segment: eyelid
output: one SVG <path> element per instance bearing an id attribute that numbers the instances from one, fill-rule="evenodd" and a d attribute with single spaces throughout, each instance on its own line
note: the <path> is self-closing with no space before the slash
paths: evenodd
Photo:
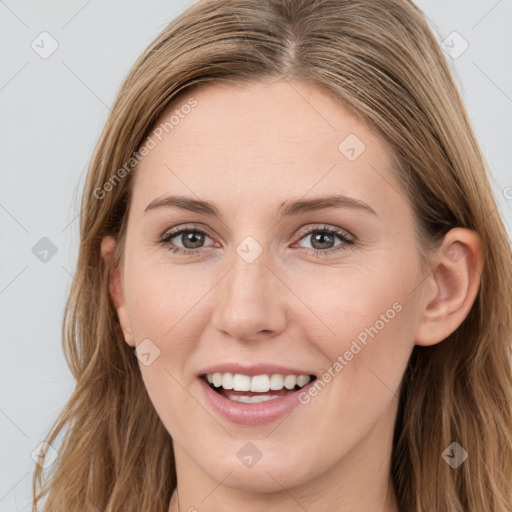
<path id="1" fill-rule="evenodd" d="M 308 235 L 315 231 L 324 231 L 333 233 L 337 234 L 343 238 L 344 237 L 351 242 L 356 242 L 357 238 L 353 234 L 346 230 L 342 228 L 328 224 L 324 223 L 310 223 L 300 228 L 295 234 L 294 238 L 302 239 L 302 235 Z"/>
<path id="2" fill-rule="evenodd" d="M 166 239 L 174 237 L 182 231 L 190 230 L 191 231 L 202 231 L 211 238 L 215 238 L 213 234 L 206 225 L 199 223 L 188 223 L 176 226 L 172 228 L 168 228 L 160 235 L 159 240 L 163 241 Z"/>

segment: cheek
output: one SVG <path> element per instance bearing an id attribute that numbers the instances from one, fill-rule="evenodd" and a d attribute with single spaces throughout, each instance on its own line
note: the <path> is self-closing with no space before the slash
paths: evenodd
<path id="1" fill-rule="evenodd" d="M 169 265 L 161 262 L 145 261 L 138 261 L 134 259 L 132 267 L 127 272 L 127 284 L 126 291 L 127 303 L 133 331 L 140 338 L 152 337 L 162 343 L 173 344 L 183 340 L 185 345 L 190 346 L 190 339 L 196 334 L 193 327 L 197 324 L 196 317 L 197 313 L 201 308 L 201 300 L 214 286 L 214 279 L 210 284 L 205 273 L 201 274 L 201 279 L 197 279 L 198 270 L 175 266 L 171 269 Z"/>
<path id="2" fill-rule="evenodd" d="M 314 281 L 314 286 L 306 286 L 302 283 L 295 288 L 297 295 L 303 299 L 312 313 L 307 313 L 310 325 L 307 336 L 322 355 L 326 371 L 330 370 L 335 375 L 345 375 L 340 379 L 335 379 L 343 388 L 343 392 L 366 389 L 380 379 L 394 389 L 398 386 L 414 344 L 414 333 L 418 315 L 415 306 L 415 295 L 411 292 L 419 282 L 419 270 L 415 263 L 404 265 L 396 258 L 391 256 L 357 268 L 340 268 L 336 274 L 330 269 L 329 274 Z"/>
<path id="3" fill-rule="evenodd" d="M 190 285 L 190 280 L 181 269 L 173 269 L 172 274 L 167 265 L 143 263 L 130 269 L 131 277 L 127 284 L 127 302 L 132 328 L 137 345 L 143 342 L 149 347 L 149 352 L 157 355 L 149 365 L 139 362 L 142 377 L 150 399 L 156 411 L 171 436 L 181 439 L 186 436 L 186 426 L 175 420 L 186 411 L 192 414 L 191 408 L 198 407 L 196 400 L 191 400 L 190 387 L 194 379 L 190 364 L 204 325 L 199 321 L 198 314 L 201 310 L 201 298 L 207 291 L 202 289 L 207 285 L 204 281 Z M 200 415 L 203 409 L 199 409 L 196 414 Z"/>
<path id="4" fill-rule="evenodd" d="M 126 298 L 129 317 L 136 345 L 143 343 L 147 346 L 152 358 L 151 365 L 145 365 L 142 360 L 139 364 L 147 389 L 157 411 L 168 409 L 175 409 L 174 405 L 181 403 L 181 383 L 187 384 L 191 378 L 189 368 L 190 362 L 203 328 L 198 319 L 201 304 L 200 299 L 206 292 L 203 288 L 208 285 L 203 281 L 194 284 L 182 270 L 174 268 L 171 273 L 168 265 L 134 258 L 126 268 Z M 173 400 L 169 402 L 169 396 L 173 396 Z"/>
<path id="5" fill-rule="evenodd" d="M 358 278 L 342 280 L 345 287 L 329 294 L 320 294 L 316 291 L 310 291 L 311 307 L 334 332 L 334 334 L 318 321 L 311 322 L 318 326 L 318 330 L 310 330 L 307 335 L 323 362 L 322 372 L 318 377 L 318 392 L 312 393 L 313 387 L 300 401 L 317 416 L 324 418 L 323 426 L 314 425 L 320 440 L 330 446 L 338 446 L 341 438 L 345 444 L 340 449 L 357 443 L 363 433 L 368 433 L 382 415 L 393 414 L 398 403 L 399 387 L 413 347 L 414 327 L 414 306 L 404 284 L 397 286 L 398 279 L 393 279 L 389 276 L 380 280 L 373 274 L 365 279 Z M 339 451 L 333 450 L 333 457 L 341 455 Z M 317 450 L 324 446 L 313 445 L 312 450 Z"/>

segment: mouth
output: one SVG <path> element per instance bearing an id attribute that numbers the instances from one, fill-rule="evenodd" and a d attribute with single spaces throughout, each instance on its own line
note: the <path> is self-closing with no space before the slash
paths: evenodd
<path id="1" fill-rule="evenodd" d="M 209 373 L 200 376 L 213 391 L 227 399 L 236 402 L 251 404 L 274 400 L 290 395 L 299 391 L 308 384 L 317 379 L 316 375 L 296 375 L 270 374 L 255 375 L 251 376 L 242 374 L 222 373 Z"/>

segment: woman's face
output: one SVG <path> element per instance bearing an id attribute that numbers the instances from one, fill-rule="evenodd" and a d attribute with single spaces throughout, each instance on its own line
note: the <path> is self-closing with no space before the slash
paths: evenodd
<path id="1" fill-rule="evenodd" d="M 136 170 L 121 277 L 122 291 L 118 309 L 128 344 L 139 346 L 140 369 L 150 398 L 174 442 L 178 470 L 199 481 L 211 480 L 233 488 L 269 492 L 326 479 L 334 471 L 369 475 L 388 466 L 401 380 L 415 341 L 422 277 L 411 206 L 392 172 L 392 150 L 348 110 L 321 91 L 304 83 L 282 81 L 235 86 L 212 84 L 194 90 L 193 98 L 185 96 L 168 109 L 159 122 L 165 122 L 175 113 L 173 125 L 152 135 L 155 144 Z M 215 383 L 240 389 L 217 392 L 206 381 L 216 372 Z M 300 375 L 317 377 L 300 390 L 292 387 L 308 380 Z"/>

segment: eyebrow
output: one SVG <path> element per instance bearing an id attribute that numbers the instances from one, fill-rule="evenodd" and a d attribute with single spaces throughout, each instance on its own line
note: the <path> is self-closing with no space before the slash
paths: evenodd
<path id="1" fill-rule="evenodd" d="M 329 208 L 333 208 L 346 207 L 368 212 L 377 216 L 377 213 L 366 203 L 361 200 L 341 195 L 331 195 L 309 199 L 301 199 L 283 202 L 277 211 L 279 218 L 307 213 Z M 221 217 L 219 209 L 212 203 L 183 196 L 166 196 L 154 200 L 145 208 L 144 213 L 154 209 L 175 207 L 186 210 L 211 216 Z"/>

